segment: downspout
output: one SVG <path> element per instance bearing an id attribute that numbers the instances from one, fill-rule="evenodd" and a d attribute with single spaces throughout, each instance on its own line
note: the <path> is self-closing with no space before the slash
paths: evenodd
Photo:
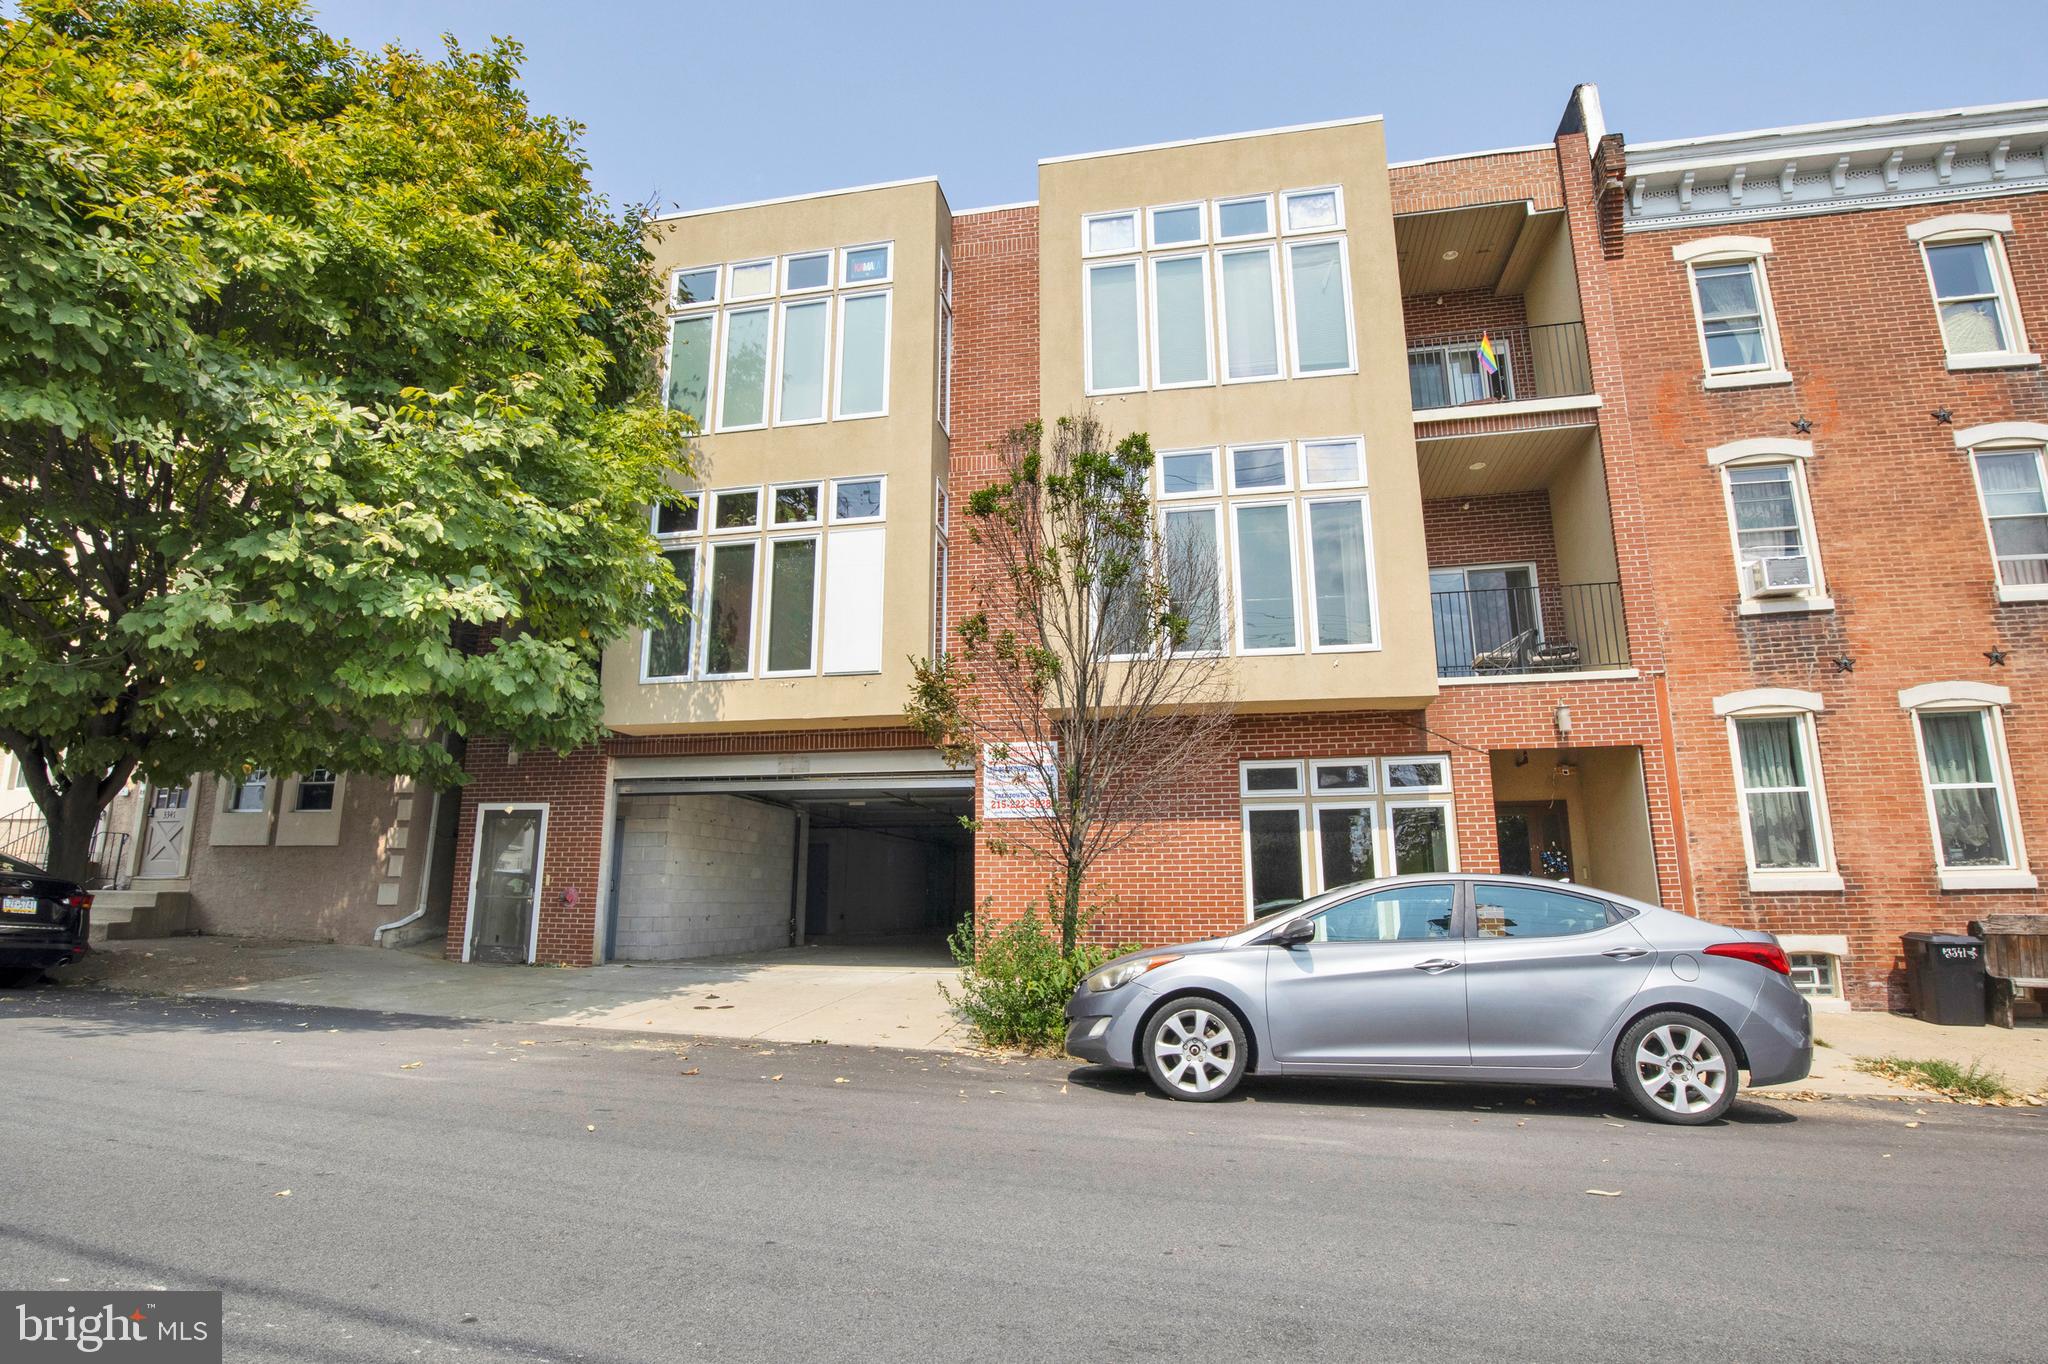
<path id="1" fill-rule="evenodd" d="M 439 807 L 443 794 L 440 790 L 430 790 L 430 809 L 424 848 L 425 857 L 421 865 L 415 908 L 408 915 L 373 928 L 373 944 L 383 946 L 383 935 L 387 932 L 403 928 L 422 919 L 427 909 L 427 900 L 433 877 Z"/>

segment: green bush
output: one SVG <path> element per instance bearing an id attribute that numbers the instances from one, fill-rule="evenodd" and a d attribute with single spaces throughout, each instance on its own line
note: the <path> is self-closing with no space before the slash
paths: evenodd
<path id="1" fill-rule="evenodd" d="M 972 915 L 949 937 L 949 946 L 962 971 L 958 990 L 945 989 L 946 998 L 967 1023 L 977 1041 L 986 1046 L 1055 1053 L 1063 1051 L 1066 1002 L 1080 982 L 1100 965 L 1127 950 L 1080 943 L 1069 953 L 1061 953 L 1056 932 L 1051 932 L 1034 906 L 1019 920 L 994 928 L 979 927 Z"/>

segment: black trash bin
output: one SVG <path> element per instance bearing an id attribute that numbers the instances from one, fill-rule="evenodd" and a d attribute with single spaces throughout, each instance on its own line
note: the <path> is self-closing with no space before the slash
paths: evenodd
<path id="1" fill-rule="evenodd" d="M 1952 1026 L 1985 1026 L 1987 1022 L 1987 994 L 1982 941 L 1969 935 L 1916 932 L 1903 935 L 1910 1011 L 1923 1021 Z"/>

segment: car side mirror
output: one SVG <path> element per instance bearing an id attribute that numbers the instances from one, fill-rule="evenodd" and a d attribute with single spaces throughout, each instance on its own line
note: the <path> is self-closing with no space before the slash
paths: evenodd
<path id="1" fill-rule="evenodd" d="M 1305 917 L 1292 920 L 1277 929 L 1269 940 L 1276 945 L 1290 948 L 1315 940 L 1315 926 L 1311 920 Z"/>

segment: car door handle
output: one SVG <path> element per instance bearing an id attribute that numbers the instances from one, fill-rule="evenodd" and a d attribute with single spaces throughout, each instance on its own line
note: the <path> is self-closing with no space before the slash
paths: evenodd
<path id="1" fill-rule="evenodd" d="M 1462 964 L 1458 961 L 1438 958 L 1415 963 L 1414 968 L 1434 975 L 1457 968 Z"/>
<path id="2" fill-rule="evenodd" d="M 1631 961 L 1650 954 L 1649 949 L 1630 947 L 1615 947 L 1600 953 L 1605 957 L 1619 961 Z"/>

